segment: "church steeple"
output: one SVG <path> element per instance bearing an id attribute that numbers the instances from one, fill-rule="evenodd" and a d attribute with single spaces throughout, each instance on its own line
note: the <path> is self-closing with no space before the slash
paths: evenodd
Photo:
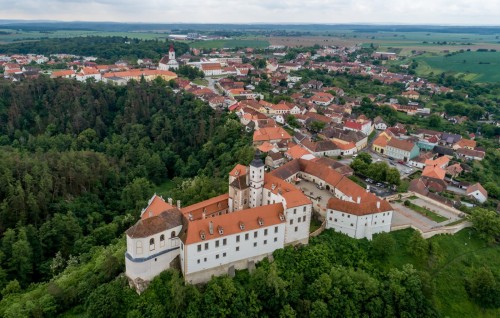
<path id="1" fill-rule="evenodd" d="M 175 60 L 175 52 L 173 44 L 174 43 L 170 43 L 169 54 L 169 60 Z"/>
<path id="2" fill-rule="evenodd" d="M 262 205 L 263 190 L 264 180 L 264 164 L 261 158 L 261 151 L 257 150 L 254 158 L 250 164 L 250 175 L 249 179 L 250 183 L 250 207 L 252 208 L 257 207 Z"/>

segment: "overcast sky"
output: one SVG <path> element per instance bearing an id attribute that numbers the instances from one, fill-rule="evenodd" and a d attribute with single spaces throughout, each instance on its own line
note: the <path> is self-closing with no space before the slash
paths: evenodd
<path id="1" fill-rule="evenodd" d="M 478 25 L 500 25 L 500 0 L 327 0 L 161 0 L 9 0 L 0 0 L 0 19 L 60 20 L 65 21 L 113 21 L 117 22 L 200 23 L 334 23 L 384 23 L 429 24 Z"/>

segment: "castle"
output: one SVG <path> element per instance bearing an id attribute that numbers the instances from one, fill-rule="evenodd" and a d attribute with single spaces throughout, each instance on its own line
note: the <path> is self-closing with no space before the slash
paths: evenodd
<path id="1" fill-rule="evenodd" d="M 179 68 L 179 64 L 175 56 L 175 51 L 172 43 L 171 42 L 168 55 L 164 55 L 160 61 L 158 67 L 159 70 L 175 70 Z"/>
<path id="2" fill-rule="evenodd" d="M 276 250 L 292 244 L 308 244 L 310 223 L 315 199 L 311 199 L 295 184 L 299 180 L 312 182 L 328 191 L 332 195 L 323 214 L 326 228 L 331 228 L 355 238 L 371 238 L 373 234 L 390 231 L 392 209 L 389 203 L 375 196 L 328 166 L 316 160 L 296 159 L 269 173 L 265 172 L 262 160 L 257 155 L 249 166 L 237 165 L 229 174 L 229 189 L 227 193 L 181 209 L 179 200 L 175 207 L 171 198 L 166 202 L 155 194 L 142 212 L 140 221 L 127 230 L 126 274 L 132 284 L 140 291 L 156 276 L 166 269 L 179 265 L 186 281 L 194 284 L 208 281 L 212 276 L 231 274 L 237 269 L 253 267 L 255 263 L 272 254 Z"/>

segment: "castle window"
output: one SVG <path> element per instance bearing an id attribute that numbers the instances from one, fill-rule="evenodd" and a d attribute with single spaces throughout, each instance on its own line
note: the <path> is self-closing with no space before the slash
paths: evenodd
<path id="1" fill-rule="evenodd" d="M 225 237 L 223 240 L 223 245 L 226 246 L 227 244 L 227 240 Z"/>
<path id="2" fill-rule="evenodd" d="M 274 240 L 274 242 L 277 242 L 277 237 L 275 237 Z"/>
<path id="3" fill-rule="evenodd" d="M 268 192 L 268 197 L 271 197 L 271 192 Z"/>
<path id="4" fill-rule="evenodd" d="M 254 247 L 257 247 L 257 242 L 254 242 Z"/>
<path id="5" fill-rule="evenodd" d="M 149 250 L 151 251 L 155 249 L 155 245 L 154 238 L 151 238 L 149 244 Z"/>
<path id="6" fill-rule="evenodd" d="M 165 236 L 162 234 L 160 237 L 160 247 L 163 247 L 165 244 Z"/>
<path id="7" fill-rule="evenodd" d="M 137 241 L 136 246 L 136 254 L 141 254 L 143 253 L 142 246 L 142 241 Z"/>
<path id="8" fill-rule="evenodd" d="M 200 243 L 197 247 L 197 251 L 200 252 L 201 251 L 201 247 L 202 247 Z"/>
<path id="9" fill-rule="evenodd" d="M 224 252 L 223 255 L 223 257 L 226 257 L 226 252 Z"/>
<path id="10" fill-rule="evenodd" d="M 240 235 L 237 235 L 236 238 L 236 242 L 240 242 Z"/>
<path id="11" fill-rule="evenodd" d="M 264 235 L 267 236 L 268 232 L 268 229 L 265 229 L 264 231 Z"/>
<path id="12" fill-rule="evenodd" d="M 176 235 L 175 231 L 172 231 L 171 234 L 171 238 L 175 238 L 176 236 Z"/>
<path id="13" fill-rule="evenodd" d="M 290 219 L 290 225 L 293 225 L 293 219 Z"/>
<path id="14" fill-rule="evenodd" d="M 296 233 L 298 231 L 298 227 L 296 225 L 295 230 Z"/>
<path id="15" fill-rule="evenodd" d="M 351 223 L 350 226 L 353 227 L 353 223 Z"/>
<path id="16" fill-rule="evenodd" d="M 258 233 L 256 230 L 254 233 L 254 238 L 257 238 L 258 237 Z"/>
<path id="17" fill-rule="evenodd" d="M 217 254 L 216 257 L 216 259 L 219 259 L 219 254 Z"/>
<path id="18" fill-rule="evenodd" d="M 215 242 L 215 246 L 216 248 L 219 247 L 219 240 L 216 240 Z"/>
<path id="19" fill-rule="evenodd" d="M 236 251 L 239 251 L 239 246 L 236 246 Z"/>
<path id="20" fill-rule="evenodd" d="M 295 208 L 293 212 L 295 215 L 297 211 L 296 210 Z"/>
<path id="21" fill-rule="evenodd" d="M 245 240 L 248 240 L 249 239 L 249 235 L 247 232 L 245 235 Z"/>
<path id="22" fill-rule="evenodd" d="M 267 240 L 264 240 L 263 244 L 264 243 L 265 246 L 267 244 Z"/>
<path id="23" fill-rule="evenodd" d="M 208 250 L 209 246 L 209 245 L 208 241 L 207 243 L 205 243 L 204 249 L 207 250 Z"/>
<path id="24" fill-rule="evenodd" d="M 306 216 L 303 216 L 302 218 L 303 220 L 301 221 L 305 222 L 306 220 Z"/>
<path id="25" fill-rule="evenodd" d="M 197 263 L 200 264 L 200 259 L 199 260 L 198 258 Z"/>
<path id="26" fill-rule="evenodd" d="M 278 229 L 279 230 L 277 225 L 274 229 L 274 232 L 277 233 L 278 233 Z"/>
<path id="27" fill-rule="evenodd" d="M 306 212 L 306 206 L 303 207 L 303 212 Z"/>

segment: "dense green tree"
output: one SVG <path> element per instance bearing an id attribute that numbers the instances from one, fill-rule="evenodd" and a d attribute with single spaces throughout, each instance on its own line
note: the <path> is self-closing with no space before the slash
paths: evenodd
<path id="1" fill-rule="evenodd" d="M 396 246 L 396 242 L 389 233 L 381 233 L 376 235 L 375 235 L 372 242 L 372 246 L 373 252 L 376 257 L 381 260 L 385 260 L 387 258 L 392 255 Z"/>
<path id="2" fill-rule="evenodd" d="M 466 286 L 469 296 L 476 302 L 480 305 L 485 308 L 491 308 L 500 307 L 500 284 L 497 279 L 493 274 L 490 268 L 486 267 L 482 267 L 478 269 L 474 269 L 467 275 L 466 280 Z"/>
<path id="3" fill-rule="evenodd" d="M 500 237 L 500 216 L 493 211 L 482 208 L 474 208 L 469 217 L 479 237 L 480 237 L 488 242 L 493 242 Z"/>

